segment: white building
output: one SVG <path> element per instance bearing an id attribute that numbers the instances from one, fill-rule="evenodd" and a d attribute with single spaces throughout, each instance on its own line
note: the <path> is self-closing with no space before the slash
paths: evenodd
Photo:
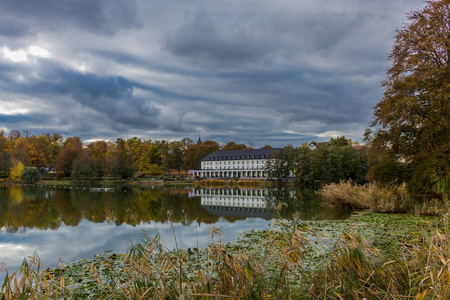
<path id="1" fill-rule="evenodd" d="M 242 150 L 230 151 L 217 151 L 210 154 L 201 161 L 201 170 L 194 170 L 194 177 L 207 178 L 266 178 L 266 163 L 273 158 L 274 153 L 283 150 L 279 148 L 273 148 L 269 149 Z"/>

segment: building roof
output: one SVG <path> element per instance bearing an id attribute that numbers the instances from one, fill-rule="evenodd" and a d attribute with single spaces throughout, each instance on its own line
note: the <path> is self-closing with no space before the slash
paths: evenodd
<path id="1" fill-rule="evenodd" d="M 274 153 L 283 150 L 282 148 L 272 148 L 268 149 L 261 149 L 245 150 L 223 151 L 217 151 L 210 154 L 201 161 L 208 161 L 231 160 L 254 159 L 266 159 L 271 158 Z"/>

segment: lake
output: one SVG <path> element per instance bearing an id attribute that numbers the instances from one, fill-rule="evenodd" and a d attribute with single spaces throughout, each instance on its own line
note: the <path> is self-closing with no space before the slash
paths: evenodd
<path id="1" fill-rule="evenodd" d="M 0 189 L 0 263 L 2 267 L 0 278 L 4 278 L 5 268 L 11 273 L 19 267 L 24 258 L 37 251 L 45 266 L 54 266 L 61 260 L 68 263 L 84 258 L 91 258 L 106 251 L 125 252 L 131 242 L 135 242 L 144 231 L 151 236 L 159 233 L 168 249 L 205 247 L 211 240 L 209 233 L 214 228 L 221 228 L 222 235 L 213 237 L 214 241 L 232 241 L 237 233 L 253 230 L 263 230 L 269 227 L 274 216 L 289 219 L 295 216 L 301 219 L 309 220 L 344 219 L 350 216 L 350 212 L 332 208 L 324 208 L 312 190 L 297 190 L 290 188 L 197 188 L 190 186 L 155 187 L 119 186 L 108 192 L 94 192 L 88 187 L 39 186 L 33 185 L 2 185 Z"/>

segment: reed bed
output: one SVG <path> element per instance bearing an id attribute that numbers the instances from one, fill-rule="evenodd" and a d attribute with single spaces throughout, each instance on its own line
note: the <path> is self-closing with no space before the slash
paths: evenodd
<path id="1" fill-rule="evenodd" d="M 373 183 L 369 183 L 364 185 L 358 185 L 351 181 L 333 183 L 322 187 L 318 194 L 330 203 L 337 206 L 352 209 L 369 209 L 374 212 L 391 213 L 413 213 L 419 215 L 432 215 L 436 216 L 443 215 L 450 212 L 450 202 L 446 193 L 440 197 L 430 198 L 432 199 L 413 197 L 407 190 L 406 185 L 396 186 L 381 187 Z"/>
<path id="2" fill-rule="evenodd" d="M 447 215 L 444 219 L 445 225 L 435 229 L 433 233 L 424 240 L 413 243 L 404 243 L 397 253 L 397 258 L 386 257 L 381 251 L 371 246 L 358 234 L 345 233 L 336 245 L 336 247 L 331 253 L 330 259 L 312 278 L 309 291 L 311 299 L 445 299 L 450 299 L 450 235 Z"/>

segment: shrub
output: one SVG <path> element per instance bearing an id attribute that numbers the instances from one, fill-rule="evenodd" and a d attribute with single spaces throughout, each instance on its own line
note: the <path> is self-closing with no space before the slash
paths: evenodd
<path id="1" fill-rule="evenodd" d="M 21 175 L 21 180 L 26 183 L 32 183 L 36 182 L 40 180 L 40 174 L 37 168 L 35 167 L 25 167 L 25 168 Z"/>
<path id="2" fill-rule="evenodd" d="M 148 174 L 149 173 L 151 175 L 160 175 L 162 172 L 161 168 L 156 164 L 152 164 L 149 168 Z"/>

